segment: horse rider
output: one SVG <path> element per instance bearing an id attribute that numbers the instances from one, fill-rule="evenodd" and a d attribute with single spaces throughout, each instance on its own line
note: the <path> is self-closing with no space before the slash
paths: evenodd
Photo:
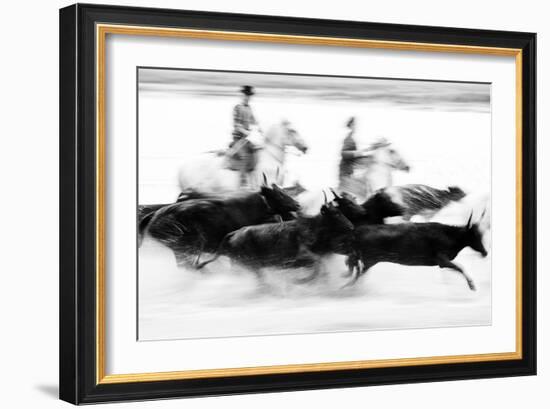
<path id="1" fill-rule="evenodd" d="M 245 85 L 239 90 L 243 94 L 241 103 L 237 104 L 234 108 L 233 113 L 233 130 L 232 135 L 233 139 L 226 154 L 229 161 L 229 168 L 240 172 L 240 183 L 242 187 L 247 186 L 248 180 L 248 176 L 255 168 L 258 160 L 258 156 L 257 152 L 259 148 L 247 138 L 250 134 L 253 126 L 256 126 L 259 132 L 262 132 L 254 115 L 249 103 L 251 97 L 255 94 L 253 86 Z"/>
<path id="2" fill-rule="evenodd" d="M 338 190 L 341 192 L 347 192 L 361 197 L 365 195 L 366 193 L 363 180 L 354 176 L 355 170 L 362 165 L 363 159 L 367 158 L 371 155 L 368 153 L 374 150 L 372 146 L 368 148 L 360 150 L 357 149 L 357 144 L 354 136 L 356 129 L 356 121 L 355 117 L 351 117 L 346 123 L 346 127 L 348 131 L 343 143 L 341 151 L 341 157 L 339 165 L 339 183 Z"/>

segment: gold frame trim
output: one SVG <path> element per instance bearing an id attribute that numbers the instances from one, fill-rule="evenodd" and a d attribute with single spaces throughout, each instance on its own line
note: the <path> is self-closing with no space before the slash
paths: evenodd
<path id="1" fill-rule="evenodd" d="M 279 374 L 390 367 L 512 360 L 522 359 L 522 183 L 522 49 L 458 45 L 372 40 L 310 36 L 299 36 L 259 33 L 189 29 L 103 24 L 96 24 L 96 143 L 97 155 L 96 160 L 97 224 L 96 261 L 97 265 L 96 278 L 96 384 L 102 384 L 193 379 L 254 375 Z M 105 179 L 105 43 L 107 34 L 172 37 L 232 41 L 239 41 L 381 49 L 408 51 L 443 52 L 509 56 L 515 56 L 516 74 L 516 350 L 512 352 L 479 354 L 356 361 L 331 362 L 308 364 L 284 365 L 162 372 L 106 375 L 105 370 Z"/>

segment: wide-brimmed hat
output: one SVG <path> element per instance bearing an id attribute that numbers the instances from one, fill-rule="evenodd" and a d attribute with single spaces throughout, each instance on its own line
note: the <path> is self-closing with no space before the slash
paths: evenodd
<path id="1" fill-rule="evenodd" d="M 255 94 L 254 89 L 252 86 L 246 85 L 245 86 L 241 86 L 243 87 L 239 90 L 244 94 L 247 95 L 253 95 Z"/>

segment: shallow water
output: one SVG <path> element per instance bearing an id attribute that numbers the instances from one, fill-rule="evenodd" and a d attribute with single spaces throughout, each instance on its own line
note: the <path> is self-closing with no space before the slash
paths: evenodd
<path id="1" fill-rule="evenodd" d="M 491 325 L 491 295 L 490 256 L 484 259 L 469 249 L 463 250 L 455 260 L 474 280 L 478 291 L 470 291 L 463 277 L 453 271 L 436 267 L 408 267 L 387 263 L 376 265 L 354 287 L 340 289 L 348 280 L 341 275 L 345 272 L 343 256 L 333 256 L 326 259 L 324 270 L 319 279 L 309 284 L 295 284 L 292 280 L 307 275 L 306 271 L 265 269 L 261 282 L 253 272 L 232 265 L 226 258 L 221 258 L 200 272 L 176 267 L 174 258 L 168 249 L 150 239 L 145 239 L 139 254 L 139 340 L 147 340 L 307 333 L 483 325 Z"/>

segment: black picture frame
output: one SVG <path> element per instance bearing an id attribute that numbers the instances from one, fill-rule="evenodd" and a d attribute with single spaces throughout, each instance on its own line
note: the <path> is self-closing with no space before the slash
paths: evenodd
<path id="1" fill-rule="evenodd" d="M 536 375 L 536 42 L 536 34 L 532 33 L 448 28 L 221 13 L 78 4 L 60 9 L 60 311 L 60 399 L 76 404 L 117 401 L 301 390 L 511 376 Z M 497 361 L 457 363 L 294 373 L 102 384 L 97 382 L 98 358 L 96 348 L 97 335 L 96 260 L 96 153 L 96 27 L 97 23 L 247 32 L 424 43 L 509 48 L 521 49 L 522 55 L 522 255 L 522 344 L 521 359 Z"/>

